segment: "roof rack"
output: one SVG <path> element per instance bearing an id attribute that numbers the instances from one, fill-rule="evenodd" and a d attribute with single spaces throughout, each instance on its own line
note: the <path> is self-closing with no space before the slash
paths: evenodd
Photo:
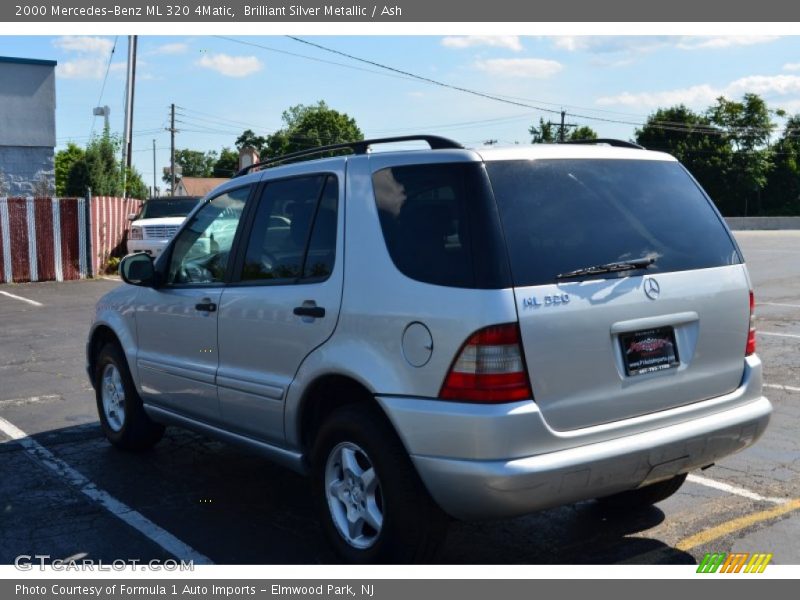
<path id="1" fill-rule="evenodd" d="M 432 135 L 409 135 L 356 141 L 316 147 L 291 153 L 257 162 L 241 169 L 234 177 L 242 176 L 255 169 L 279 163 L 293 162 L 297 159 L 337 150 L 349 149 L 355 154 L 365 154 L 369 151 L 369 147 L 376 144 L 381 144 L 410 141 L 422 141 L 427 142 L 432 150 L 443 149 L 463 149 L 462 145 L 450 139 Z"/>
<path id="2" fill-rule="evenodd" d="M 633 142 L 618 139 L 608 138 L 599 138 L 595 139 L 575 140 L 562 141 L 558 143 L 567 144 L 606 144 L 610 146 L 645 150 L 646 148 Z"/>

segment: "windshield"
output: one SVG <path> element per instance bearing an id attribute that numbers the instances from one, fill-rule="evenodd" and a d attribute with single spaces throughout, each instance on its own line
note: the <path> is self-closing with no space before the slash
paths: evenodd
<path id="1" fill-rule="evenodd" d="M 707 268 L 741 263 L 738 251 L 710 202 L 678 162 L 643 160 L 550 159 L 531 161 L 499 161 L 486 164 L 505 233 L 515 286 L 555 283 L 558 275 L 595 265 L 644 259 L 655 259 L 646 271 L 661 272 Z M 593 276 L 606 278 L 632 275 L 631 270 Z"/>
<path id="2" fill-rule="evenodd" d="M 146 202 L 137 218 L 140 219 L 151 218 L 174 217 L 185 217 L 196 205 L 199 199 L 195 198 L 171 198 L 169 199 L 151 199 Z"/>

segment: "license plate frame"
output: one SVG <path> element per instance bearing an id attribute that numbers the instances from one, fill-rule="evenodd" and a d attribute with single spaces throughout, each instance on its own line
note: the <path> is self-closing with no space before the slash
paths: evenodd
<path id="1" fill-rule="evenodd" d="M 676 369 L 680 363 L 674 329 L 671 325 L 619 334 L 619 342 L 626 375 L 631 377 Z"/>

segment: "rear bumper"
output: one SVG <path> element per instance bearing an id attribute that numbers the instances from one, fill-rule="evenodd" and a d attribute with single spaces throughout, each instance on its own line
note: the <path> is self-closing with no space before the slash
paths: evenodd
<path id="1" fill-rule="evenodd" d="M 447 512 L 456 518 L 473 519 L 515 516 L 550 507 L 608 495 L 664 479 L 705 466 L 754 443 L 764 433 L 773 407 L 761 393 L 761 366 L 757 357 L 749 357 L 741 387 L 729 394 L 677 409 L 577 431 L 557 432 L 547 427 L 533 402 L 491 407 L 397 398 L 378 398 L 403 440 L 422 479 L 434 499 Z M 418 404 L 416 418 L 411 416 L 414 402 Z"/>
<path id="2" fill-rule="evenodd" d="M 414 455 L 413 460 L 423 480 L 434 498 L 445 511 L 456 517 L 468 519 L 515 516 L 550 507 L 611 494 L 657 481 L 710 464 L 755 442 L 766 428 L 771 411 L 771 403 L 762 397 L 755 401 L 728 411 L 680 424 L 622 438 L 547 454 L 506 461 L 467 461 Z"/>

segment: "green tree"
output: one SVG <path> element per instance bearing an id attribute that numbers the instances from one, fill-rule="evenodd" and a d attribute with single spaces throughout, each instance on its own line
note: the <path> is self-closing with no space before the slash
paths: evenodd
<path id="1" fill-rule="evenodd" d="M 55 181 L 55 192 L 58 197 L 68 195 L 67 190 L 68 180 L 70 172 L 76 163 L 85 159 L 85 150 L 71 142 L 67 144 L 67 148 L 56 153 L 54 159 Z"/>
<path id="2" fill-rule="evenodd" d="M 661 108 L 649 116 L 644 126 L 635 132 L 635 142 L 649 149 L 661 151 L 671 154 L 681 161 L 701 184 L 724 214 L 735 214 L 735 202 L 732 198 L 728 174 L 732 168 L 732 157 L 733 151 L 730 143 L 711 122 L 707 115 L 696 113 L 682 104 L 668 108 Z"/>
<path id="3" fill-rule="evenodd" d="M 266 137 L 266 147 L 259 153 L 261 158 L 268 158 L 318 146 L 363 140 L 364 136 L 353 117 L 330 108 L 323 100 L 309 106 L 299 104 L 289 108 L 282 115 L 284 127 Z"/>
<path id="4" fill-rule="evenodd" d="M 773 215 L 800 215 L 800 114 L 788 118 L 782 137 L 778 140 L 773 149 L 773 160 L 774 168 L 770 171 L 763 195 L 763 213 Z"/>
<path id="5" fill-rule="evenodd" d="M 585 140 L 594 140 L 598 139 L 598 135 L 591 127 L 587 126 L 579 126 L 572 130 L 567 138 L 572 141 Z"/>
<path id="6" fill-rule="evenodd" d="M 218 159 L 216 151 L 205 152 L 187 149 L 181 149 L 175 151 L 175 164 L 181 168 L 180 173 L 180 177 L 211 177 L 213 172 L 214 166 Z M 163 182 L 170 183 L 172 179 L 168 173 L 162 176 Z"/>
<path id="7" fill-rule="evenodd" d="M 258 136 L 251 129 L 247 129 L 237 138 L 235 143 L 236 149 L 240 151 L 243 148 L 248 146 L 254 148 L 261 158 L 267 145 L 267 138 L 263 136 Z"/>
<path id="8" fill-rule="evenodd" d="M 83 159 L 74 162 L 66 177 L 65 194 L 69 196 L 81 196 L 86 193 L 86 189 L 90 187 L 94 195 L 108 195 L 112 196 L 121 194 L 121 172 L 117 159 L 120 142 L 118 137 L 110 133 L 109 129 L 105 128 L 102 134 L 91 139 L 87 146 Z"/>
<path id="9" fill-rule="evenodd" d="M 123 192 L 122 187 L 122 172 L 118 159 L 121 142 L 118 136 L 111 133 L 106 127 L 101 134 L 93 137 L 88 144 L 85 151 L 71 144 L 56 157 L 56 195 L 83 196 L 90 187 L 93 195 L 121 196 Z M 147 197 L 147 188 L 138 172 L 134 169 L 129 169 L 126 175 L 126 191 L 129 196 L 143 199 Z M 60 176 L 58 168 L 63 169 Z"/>
<path id="10" fill-rule="evenodd" d="M 127 172 L 126 179 L 126 195 L 131 198 L 141 199 L 144 200 L 150 196 L 148 187 L 144 182 L 141 175 L 135 167 L 131 167 Z"/>
<path id="11" fill-rule="evenodd" d="M 214 164 L 212 175 L 214 177 L 231 177 L 235 175 L 238 170 L 239 158 L 239 153 L 228 148 L 223 148 L 220 153 L 218 158 Z"/>
<path id="12" fill-rule="evenodd" d="M 762 210 L 762 192 L 766 186 L 768 175 L 773 166 L 771 149 L 769 147 L 770 136 L 775 126 L 772 122 L 772 115 L 764 100 L 756 94 L 746 93 L 740 102 L 732 101 L 722 97 L 718 98 L 716 104 L 708 109 L 707 114 L 711 122 L 722 130 L 724 139 L 728 141 L 733 150 L 731 170 L 729 174 L 731 183 L 735 186 L 731 190 L 731 196 L 736 205 L 734 214 L 760 214 Z M 782 111 L 778 111 L 779 116 L 783 116 Z"/>
<path id="13" fill-rule="evenodd" d="M 536 144 L 539 143 L 554 143 L 557 139 L 557 130 L 555 124 L 549 121 L 545 121 L 541 117 L 539 120 L 539 128 L 532 124 L 528 130 L 532 137 L 532 143 Z"/>

